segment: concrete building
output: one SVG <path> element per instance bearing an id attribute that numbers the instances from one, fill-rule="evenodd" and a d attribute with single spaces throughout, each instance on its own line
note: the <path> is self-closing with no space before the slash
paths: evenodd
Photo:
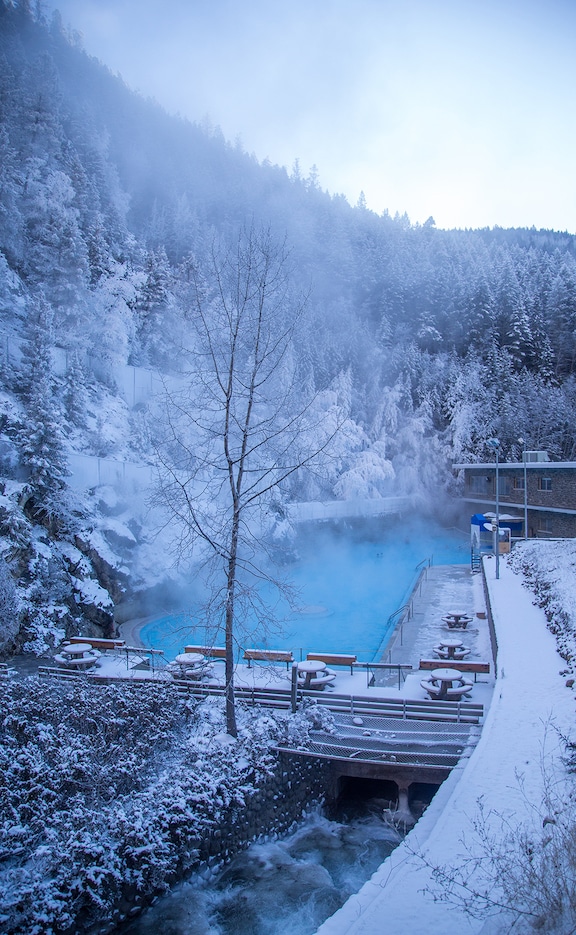
<path id="1" fill-rule="evenodd" d="M 576 537 L 576 462 L 550 462 L 545 452 L 525 452 L 526 461 L 498 464 L 499 492 L 499 512 L 516 515 L 522 522 L 522 537 L 525 513 L 527 516 L 528 537 L 552 537 L 571 538 Z M 496 462 L 455 464 L 453 469 L 464 472 L 463 500 L 470 505 L 470 513 L 483 513 L 496 510 Z"/>

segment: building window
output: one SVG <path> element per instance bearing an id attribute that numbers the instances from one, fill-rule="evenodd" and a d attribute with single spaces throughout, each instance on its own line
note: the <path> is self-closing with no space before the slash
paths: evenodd
<path id="1" fill-rule="evenodd" d="M 522 476 L 515 476 L 513 479 L 513 486 L 515 490 L 525 490 L 524 477 Z"/>
<path id="2" fill-rule="evenodd" d="M 538 533 L 544 535 L 549 535 L 553 533 L 552 520 L 549 518 L 539 516 L 538 519 Z"/>
<path id="3" fill-rule="evenodd" d="M 552 491 L 552 479 L 549 477 L 542 477 L 538 479 L 538 489 L 541 491 Z"/>
<path id="4" fill-rule="evenodd" d="M 472 493 L 485 494 L 491 489 L 492 483 L 492 479 L 483 475 L 470 475 L 469 482 L 470 490 Z"/>
<path id="5" fill-rule="evenodd" d="M 507 476 L 500 476 L 498 485 L 499 489 L 498 491 L 500 496 L 510 496 L 511 490 L 511 478 Z"/>

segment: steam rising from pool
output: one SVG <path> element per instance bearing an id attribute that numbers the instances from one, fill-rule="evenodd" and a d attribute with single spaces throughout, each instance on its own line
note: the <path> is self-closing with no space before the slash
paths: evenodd
<path id="1" fill-rule="evenodd" d="M 408 598 L 422 564 L 432 559 L 435 564 L 455 564 L 469 562 L 469 540 L 467 534 L 446 530 L 435 524 L 411 521 L 388 526 L 369 524 L 362 533 L 308 525 L 295 541 L 293 551 L 297 558 L 279 568 L 269 569 L 273 575 L 281 571 L 295 589 L 296 598 L 291 604 L 267 582 L 260 582 L 258 587 L 261 600 L 273 609 L 267 618 L 268 632 L 263 632 L 262 621 L 248 618 L 242 629 L 237 627 L 237 637 L 244 646 L 292 650 L 296 659 L 310 652 L 355 653 L 360 661 L 373 661 L 388 637 L 387 620 Z M 168 660 L 181 652 L 185 644 L 223 645 L 223 634 L 203 626 L 200 600 L 196 598 L 185 613 L 158 616 L 143 627 L 139 635 L 144 646 L 163 650 Z"/>
<path id="2" fill-rule="evenodd" d="M 298 607 L 296 612 L 301 615 L 324 617 L 329 616 L 334 612 L 321 605 L 306 605 L 301 607 Z"/>

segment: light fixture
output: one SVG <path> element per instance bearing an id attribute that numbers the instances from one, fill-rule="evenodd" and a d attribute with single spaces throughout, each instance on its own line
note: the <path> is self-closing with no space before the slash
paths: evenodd
<path id="1" fill-rule="evenodd" d="M 517 442 L 523 446 L 523 464 L 524 486 L 524 539 L 527 540 L 528 536 L 528 510 L 527 487 L 527 460 L 526 456 L 527 452 L 526 446 L 526 442 L 523 438 L 519 438 Z"/>
<path id="2" fill-rule="evenodd" d="M 496 437 L 488 440 L 488 445 L 495 450 L 496 466 L 496 511 L 494 531 L 494 549 L 496 561 L 496 570 L 495 577 L 499 580 L 499 556 L 500 552 L 499 545 L 500 538 L 499 521 L 499 454 L 500 442 Z"/>

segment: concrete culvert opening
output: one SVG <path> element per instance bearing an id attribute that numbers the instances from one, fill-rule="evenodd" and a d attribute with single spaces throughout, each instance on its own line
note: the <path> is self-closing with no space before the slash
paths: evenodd
<path id="1" fill-rule="evenodd" d="M 368 778 L 342 776 L 339 780 L 339 786 L 337 799 L 331 811 L 331 816 L 337 820 L 346 820 L 364 815 L 372 815 L 384 809 L 394 809 L 398 802 L 398 785 L 393 781 Z"/>
<path id="2" fill-rule="evenodd" d="M 439 785 L 428 783 L 422 783 L 416 782 L 411 784 L 409 791 L 409 806 L 412 813 L 416 819 L 420 818 L 423 813 L 430 804 L 434 796 L 440 787 Z"/>

